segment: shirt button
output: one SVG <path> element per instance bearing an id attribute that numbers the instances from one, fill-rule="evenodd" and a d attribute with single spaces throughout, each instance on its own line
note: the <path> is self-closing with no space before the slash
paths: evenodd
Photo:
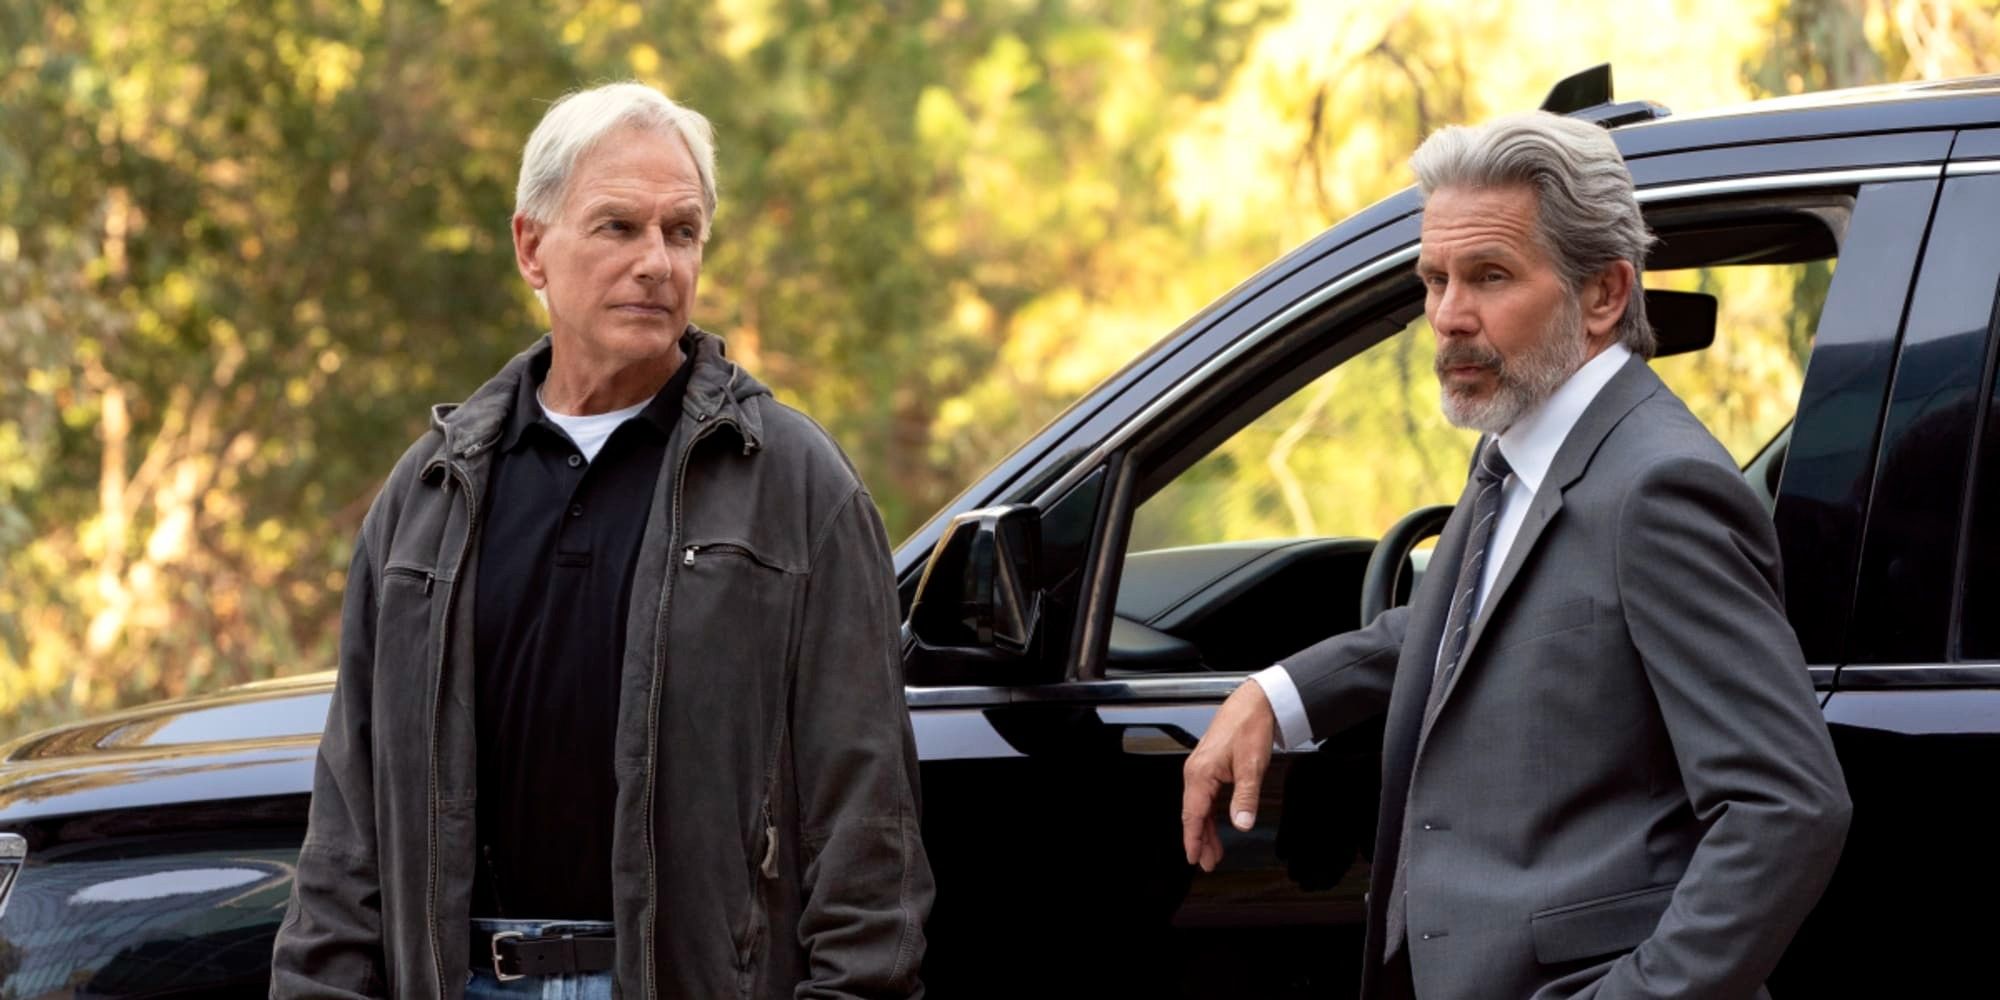
<path id="1" fill-rule="evenodd" d="M 1427 822 L 1427 823 L 1422 824 L 1422 829 L 1426 831 L 1430 831 L 1434 830 L 1433 824 Z"/>
<path id="2" fill-rule="evenodd" d="M 568 465 L 572 468 L 580 467 L 584 462 L 582 456 L 575 454 L 571 454 L 567 460 Z"/>
<path id="3" fill-rule="evenodd" d="M 583 513 L 583 506 L 580 504 L 573 504 L 568 511 L 570 517 L 574 518 L 581 517 Z"/>

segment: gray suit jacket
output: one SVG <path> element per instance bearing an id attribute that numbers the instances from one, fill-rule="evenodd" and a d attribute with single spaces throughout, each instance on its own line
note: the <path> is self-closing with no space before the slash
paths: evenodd
<path id="1" fill-rule="evenodd" d="M 1430 726 L 1422 718 L 1471 506 L 1461 501 L 1410 604 L 1286 660 L 1316 734 L 1325 736 L 1387 709 L 1382 792 L 1363 994 L 1376 996 L 1381 978 L 1383 899 L 1400 850 L 1408 852 L 1408 948 L 1421 998 L 1754 997 L 1829 878 L 1846 832 L 1850 803 L 1799 647 L 1784 614 L 1774 527 L 1726 452 L 1639 358 L 1608 382 L 1569 434 L 1531 504 Z"/>

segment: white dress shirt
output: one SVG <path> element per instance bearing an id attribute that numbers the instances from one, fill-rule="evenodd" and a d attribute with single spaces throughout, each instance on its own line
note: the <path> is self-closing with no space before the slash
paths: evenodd
<path id="1" fill-rule="evenodd" d="M 1502 567 L 1533 498 L 1561 446 L 1584 411 L 1632 354 L 1623 344 L 1614 342 L 1586 363 L 1543 402 L 1498 436 L 1498 447 L 1512 469 L 1502 493 L 1494 531 L 1474 600 L 1474 621 L 1483 610 L 1485 599 Z M 1252 675 L 1252 679 L 1262 687 L 1276 716 L 1280 748 L 1303 747 L 1314 740 L 1300 694 L 1282 663 Z"/>

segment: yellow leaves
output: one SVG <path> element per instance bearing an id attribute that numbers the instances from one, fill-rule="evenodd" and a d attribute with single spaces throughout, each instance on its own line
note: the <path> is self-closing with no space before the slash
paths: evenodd
<path id="1" fill-rule="evenodd" d="M 2000 5 L 1988 0 L 1888 0 L 1866 6 L 1863 31 L 1875 51 L 1899 53 L 1903 56 L 1897 78 L 1903 80 L 1939 79 L 1956 76 L 1990 73 L 2000 70 Z"/>
<path id="2" fill-rule="evenodd" d="M 1537 106 L 1555 81 L 1602 59 L 1615 65 L 1619 98 L 1653 98 L 1681 111 L 1739 102 L 1750 96 L 1739 69 L 1761 46 L 1773 1 L 1688 0 L 1607 6 L 1548 0 L 1518 0 L 1509 4 L 1299 5 L 1285 21 L 1264 31 L 1253 44 L 1249 60 L 1215 103 L 1197 109 L 1168 141 L 1170 189 L 1185 218 L 1203 220 L 1218 243 L 1253 241 L 1258 247 L 1293 247 L 1344 216 L 1410 183 L 1406 159 L 1426 129 Z"/>
<path id="3" fill-rule="evenodd" d="M 19 492 L 31 489 L 39 477 L 40 470 L 31 453 L 31 449 L 23 438 L 20 424 L 10 421 L 0 421 L 0 497 L 7 492 Z M 0 522 L 0 527 L 5 527 L 4 522 Z"/>
<path id="4" fill-rule="evenodd" d="M 973 399 L 961 396 L 949 399 L 939 406 L 934 424 L 934 428 L 941 437 L 955 433 L 976 425 L 980 419 L 979 407 Z"/>
<path id="5" fill-rule="evenodd" d="M 984 57 L 975 64 L 967 75 L 966 88 L 974 104 L 990 108 L 1006 104 L 1014 95 L 1040 79 L 1040 73 L 1026 44 L 1017 35 L 1005 34 L 996 39 Z"/>
<path id="6" fill-rule="evenodd" d="M 937 161 L 944 162 L 952 159 L 971 141 L 973 125 L 950 91 L 942 86 L 933 85 L 923 88 L 918 97 L 915 108 L 915 125 L 918 138 Z"/>
<path id="7" fill-rule="evenodd" d="M 328 105 L 354 83 L 363 58 L 359 50 L 333 39 L 303 35 L 291 30 L 280 30 L 274 38 L 274 48 L 280 64 L 292 71 L 293 85 L 320 106 Z"/>
<path id="8" fill-rule="evenodd" d="M 1165 112 L 1186 110 L 1175 106 L 1187 103 L 1178 99 L 1166 98 L 1149 64 L 1148 51 L 1128 46 L 1121 48 L 1116 72 L 1119 85 L 1107 87 L 1096 98 L 1099 104 L 1094 124 L 1099 137 L 1107 148 L 1128 148 L 1146 134 Z"/>
<path id="9" fill-rule="evenodd" d="M 427 250 L 455 253 L 463 253 L 472 247 L 477 235 L 470 225 L 452 225 L 433 228 L 425 234 L 423 244 Z"/>
<path id="10" fill-rule="evenodd" d="M 733 61 L 742 59 L 768 39 L 775 29 L 769 0 L 721 0 L 714 15 L 724 24 L 719 43 L 721 48 Z"/>
<path id="11" fill-rule="evenodd" d="M 654 78 L 660 67 L 662 54 L 653 46 L 643 42 L 632 45 L 628 50 L 627 57 L 635 76 L 645 80 Z"/>
<path id="12" fill-rule="evenodd" d="M 991 331 L 995 316 L 994 311 L 989 304 L 968 289 L 960 288 L 951 312 L 952 324 L 960 330 L 976 334 Z"/>
<path id="13" fill-rule="evenodd" d="M 161 280 L 158 287 L 160 300 L 169 307 L 178 312 L 186 312 L 192 308 L 196 299 L 198 288 L 196 281 L 182 269 L 168 272 Z"/>

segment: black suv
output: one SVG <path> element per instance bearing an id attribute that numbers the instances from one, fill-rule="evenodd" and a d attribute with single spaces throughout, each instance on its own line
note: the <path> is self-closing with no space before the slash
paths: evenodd
<path id="1" fill-rule="evenodd" d="M 905 540 L 895 556 L 907 609 L 907 697 L 923 761 L 926 836 L 939 885 L 925 976 L 936 996 L 1347 996 L 1355 989 L 1379 772 L 1379 726 L 1274 761 L 1258 829 L 1230 838 L 1221 870 L 1197 876 L 1179 849 L 1179 767 L 1219 701 L 1250 672 L 1400 599 L 1425 562 L 1416 541 L 1458 491 L 1472 438 L 1440 423 L 1416 277 L 1419 200 L 1406 190 L 1333 227 L 1232 290 L 1088 394 Z M 1718 114 L 1674 118 L 1649 103 L 1611 103 L 1607 78 L 1558 89 L 1573 112 L 1613 128 L 1660 244 L 1648 264 L 1648 294 L 1666 346 L 1656 366 L 1736 454 L 1771 510 L 1783 545 L 1789 606 L 1857 805 L 1836 878 L 1770 983 L 1776 995 L 1996 995 L 2000 980 L 1984 950 L 2000 941 L 2000 795 L 1980 775 L 2000 774 L 2000 409 L 1995 322 L 2000 276 L 2000 78 L 1890 87 L 1760 103 Z M 0 770 L 0 997 L 260 996 L 297 849 L 332 674 L 315 674 L 129 712 L 17 740 Z"/>

